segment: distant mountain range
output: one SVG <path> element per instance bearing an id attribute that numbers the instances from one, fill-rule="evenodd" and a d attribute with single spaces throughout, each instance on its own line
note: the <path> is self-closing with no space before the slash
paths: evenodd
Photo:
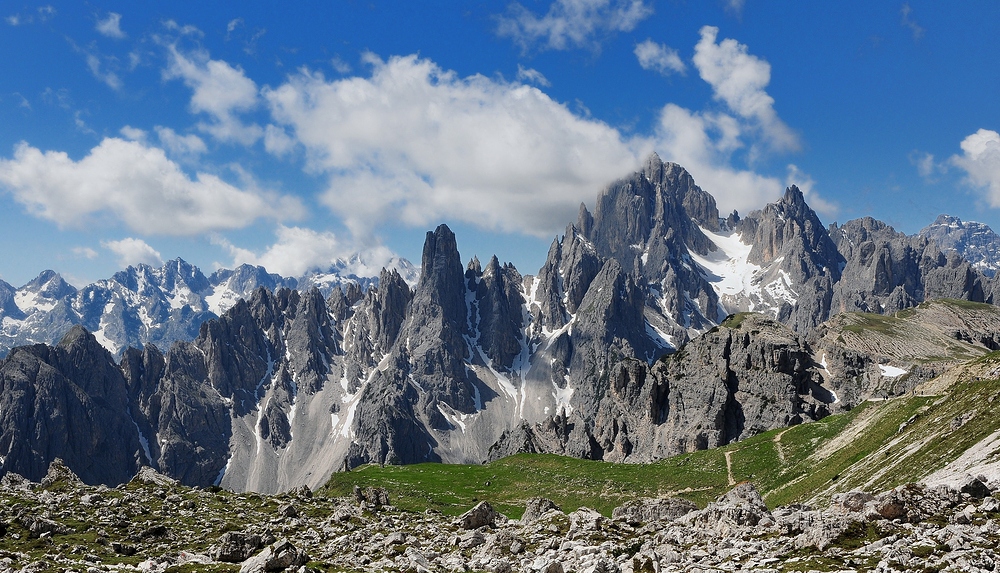
<path id="1" fill-rule="evenodd" d="M 958 218 L 947 215 L 940 215 L 934 222 L 921 230 L 918 234 L 937 243 L 942 250 L 956 252 L 984 274 L 993 277 L 1000 268 L 1000 236 L 987 225 L 979 222 L 965 222 Z"/>
<path id="2" fill-rule="evenodd" d="M 244 264 L 233 270 L 220 269 L 206 277 L 200 269 L 178 258 L 156 268 L 143 264 L 128 267 L 108 279 L 96 282 L 78 290 L 53 271 L 47 270 L 28 283 L 16 289 L 0 279 L 0 357 L 17 345 L 58 342 L 73 325 L 81 325 L 91 332 L 103 346 L 118 357 L 130 346 L 139 348 L 151 343 L 166 349 L 177 340 L 194 340 L 203 322 L 221 315 L 260 286 L 273 291 L 281 288 L 318 289 L 326 296 L 334 289 L 356 288 L 362 292 L 377 282 L 377 277 L 359 276 L 356 271 L 362 261 L 356 259 L 339 261 L 325 269 L 317 269 L 300 277 L 290 278 L 267 272 L 263 267 Z M 390 262 L 411 284 L 416 282 L 418 271 L 409 261 L 399 258 Z"/>
<path id="3" fill-rule="evenodd" d="M 206 276 L 179 260 L 158 269 L 139 266 L 78 291 L 50 272 L 24 287 L 0 291 L 0 305 L 11 344 L 62 337 L 58 344 L 14 348 L 0 366 L 0 469 L 38 479 L 58 456 L 87 482 L 121 483 L 147 464 L 186 483 L 266 492 L 323 483 L 331 472 L 365 463 L 478 462 L 520 452 L 551 452 L 593 459 L 640 462 L 728 443 L 774 428 L 817 419 L 867 400 L 905 392 L 947 367 L 948 357 L 920 353 L 959 341 L 955 353 L 971 357 L 999 346 L 1000 317 L 973 304 L 997 301 L 997 280 L 935 237 L 905 235 L 870 217 L 824 227 L 796 187 L 790 187 L 779 201 L 744 216 L 720 217 L 715 201 L 682 167 L 651 156 L 641 170 L 610 184 L 549 249 L 547 260 L 534 276 L 496 260 L 461 262 L 456 236 L 445 225 L 427 233 L 418 280 L 389 268 L 368 281 L 334 272 L 290 281 L 250 266 Z M 865 317 L 896 314 L 940 297 L 967 302 L 929 315 L 937 330 L 913 327 L 923 345 L 903 353 L 898 338 L 882 345 L 851 338 L 856 330 L 905 328 Z"/>

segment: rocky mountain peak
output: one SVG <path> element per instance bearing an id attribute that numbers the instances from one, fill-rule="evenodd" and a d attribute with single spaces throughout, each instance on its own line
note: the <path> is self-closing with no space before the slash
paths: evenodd
<path id="1" fill-rule="evenodd" d="M 49 299 L 56 299 L 75 294 L 76 288 L 66 282 L 61 275 L 52 270 L 44 270 L 37 277 L 17 290 L 23 290 L 35 293 L 41 297 Z"/>
<path id="2" fill-rule="evenodd" d="M 942 214 L 930 225 L 920 230 L 919 235 L 932 241 L 943 251 L 956 253 L 971 263 L 977 270 L 990 277 L 995 276 L 1000 267 L 1000 236 L 985 224 L 972 221 L 964 221 L 957 217 Z"/>
<path id="3" fill-rule="evenodd" d="M 17 320 L 21 320 L 25 317 L 24 313 L 18 308 L 15 301 L 16 289 L 8 283 L 0 279 L 0 321 L 4 317 L 10 317 Z"/>

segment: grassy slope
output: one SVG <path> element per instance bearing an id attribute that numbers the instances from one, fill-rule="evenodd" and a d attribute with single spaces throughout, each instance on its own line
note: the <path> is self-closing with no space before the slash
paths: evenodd
<path id="1" fill-rule="evenodd" d="M 856 488 L 878 491 L 920 479 L 941 468 L 970 447 L 1000 429 L 1000 352 L 986 355 L 953 372 L 948 387 L 932 386 L 939 395 L 911 395 L 880 402 L 867 402 L 845 414 L 832 416 L 815 423 L 776 430 L 721 448 L 678 456 L 650 464 L 616 464 L 545 455 L 518 455 L 483 466 L 429 464 L 384 467 L 369 466 L 333 475 L 323 492 L 329 495 L 348 495 L 355 485 L 386 487 L 396 505 L 414 511 L 433 509 L 456 516 L 481 500 L 487 500 L 511 518 L 522 515 L 525 500 L 536 495 L 550 498 L 569 511 L 585 505 L 609 516 L 613 508 L 636 497 L 680 495 L 703 505 L 728 489 L 731 481 L 753 481 L 771 506 L 800 502 L 822 502 L 835 493 Z M 965 416 L 961 426 L 954 421 Z"/>

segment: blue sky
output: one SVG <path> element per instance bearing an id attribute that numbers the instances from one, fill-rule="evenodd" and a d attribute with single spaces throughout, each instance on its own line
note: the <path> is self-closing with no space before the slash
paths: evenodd
<path id="1" fill-rule="evenodd" d="M 18 287 L 49 267 L 79 286 L 110 275 L 127 264 L 183 257 L 207 271 L 251 261 L 290 276 L 360 251 L 365 265 L 375 271 L 397 254 L 418 263 L 424 232 L 445 221 L 456 230 L 463 257 L 496 255 L 528 274 L 538 270 L 550 242 L 575 216 L 581 201 L 592 205 L 602 185 L 635 169 L 651 150 L 686 167 L 725 211 L 747 212 L 779 197 L 787 184 L 798 183 L 825 223 L 872 215 L 913 234 L 942 212 L 1000 227 L 1000 67 L 996 67 L 1000 4 L 993 2 L 813 2 L 601 0 L 420 2 L 369 1 L 274 3 L 0 2 L 0 220 L 0 277 Z"/>

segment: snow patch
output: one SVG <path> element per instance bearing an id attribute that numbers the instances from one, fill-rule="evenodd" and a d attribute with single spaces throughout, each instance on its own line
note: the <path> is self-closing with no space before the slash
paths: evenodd
<path id="1" fill-rule="evenodd" d="M 42 297 L 39 293 L 28 291 L 20 290 L 15 292 L 14 299 L 15 304 L 20 310 L 26 314 L 31 314 L 34 312 L 47 312 L 52 310 L 56 306 L 56 301 Z"/>
<path id="2" fill-rule="evenodd" d="M 660 348 L 675 348 L 672 336 L 663 332 L 663 331 L 653 325 L 647 320 L 645 323 L 646 332 L 648 337 Z"/>
<path id="3" fill-rule="evenodd" d="M 878 366 L 883 376 L 889 378 L 895 378 L 908 373 L 908 371 L 894 366 L 886 365 L 879 364 Z"/>
<path id="4" fill-rule="evenodd" d="M 745 244 L 738 233 L 733 231 L 723 234 L 717 234 L 703 228 L 698 228 L 719 248 L 703 257 L 692 251 L 690 255 L 693 261 L 705 271 L 706 277 L 720 296 L 734 297 L 738 295 L 759 292 L 759 288 L 752 284 L 752 278 L 762 270 L 760 266 L 747 262 L 753 246 Z"/>
<path id="5" fill-rule="evenodd" d="M 215 288 L 211 294 L 207 295 L 204 299 L 209 310 L 217 316 L 221 316 L 234 305 L 243 297 L 228 287 L 228 280 Z"/>
<path id="6" fill-rule="evenodd" d="M 568 374 L 564 377 L 565 387 L 560 389 L 553 381 L 554 392 L 552 394 L 556 402 L 555 411 L 557 416 L 561 411 L 567 416 L 571 415 L 573 411 L 573 407 L 570 402 L 575 390 L 570 384 L 571 380 Z"/>

